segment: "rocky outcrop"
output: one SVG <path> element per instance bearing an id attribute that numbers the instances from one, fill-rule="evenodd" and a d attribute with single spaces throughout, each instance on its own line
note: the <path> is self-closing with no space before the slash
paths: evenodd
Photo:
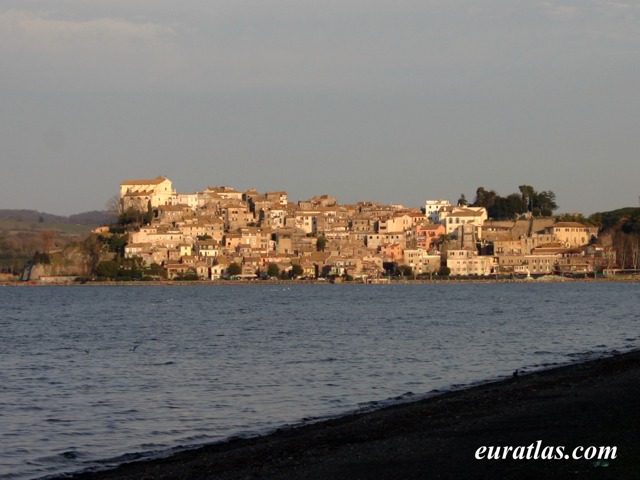
<path id="1" fill-rule="evenodd" d="M 94 260 L 84 244 L 74 244 L 67 246 L 63 251 L 53 252 L 40 258 L 29 267 L 25 267 L 25 271 L 23 275 L 23 280 L 38 280 L 44 276 L 88 276 L 92 274 L 95 266 Z"/>

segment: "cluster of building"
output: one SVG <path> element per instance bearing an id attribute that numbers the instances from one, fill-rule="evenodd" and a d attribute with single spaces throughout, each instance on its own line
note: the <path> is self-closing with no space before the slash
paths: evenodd
<path id="1" fill-rule="evenodd" d="M 482 276 L 501 274 L 520 274 L 541 275 L 569 272 L 590 273 L 611 260 L 596 243 L 597 228 L 572 222 L 554 223 L 553 219 L 526 218 L 507 222 L 488 220 L 486 208 L 452 204 L 446 200 L 427 200 L 423 209 L 363 202 L 352 205 L 340 205 L 334 196 L 324 195 L 291 204 L 285 191 L 261 193 L 254 190 L 241 192 L 229 187 L 210 187 L 201 192 L 186 194 L 176 193 L 169 178 L 159 177 L 153 179 L 124 181 L 120 187 L 121 208 L 125 211 L 131 209 L 153 213 L 151 222 L 130 233 L 124 257 L 136 258 L 144 265 L 161 264 L 170 279 L 187 274 L 197 274 L 199 278 L 213 280 L 225 277 L 230 264 L 241 265 L 243 277 L 250 278 L 265 274 L 270 264 L 276 264 L 281 272 L 291 272 L 294 268 L 302 277 L 349 276 L 369 282 L 400 266 L 409 266 L 413 275 L 433 275 L 447 266 L 451 275 Z"/>

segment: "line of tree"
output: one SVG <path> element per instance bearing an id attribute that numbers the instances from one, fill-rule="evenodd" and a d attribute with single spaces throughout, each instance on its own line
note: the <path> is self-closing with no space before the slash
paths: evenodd
<path id="1" fill-rule="evenodd" d="M 134 207 L 130 207 L 118 214 L 117 221 L 118 225 L 123 226 L 130 226 L 137 227 L 150 224 L 154 216 L 154 211 L 149 200 L 146 211 Z"/>
<path id="2" fill-rule="evenodd" d="M 506 218 L 510 220 L 527 213 L 535 217 L 547 217 L 552 216 L 554 211 L 558 209 L 555 193 L 549 190 L 537 192 L 531 185 L 520 185 L 519 192 L 510 194 L 505 197 L 499 195 L 493 190 L 488 190 L 483 187 L 478 187 L 476 191 L 476 196 L 472 206 L 486 208 L 488 213 L 489 218 L 497 219 L 501 220 Z M 458 201 L 458 205 L 467 205 L 467 201 L 463 193 Z"/>
<path id="3" fill-rule="evenodd" d="M 625 269 L 632 269 L 636 270 L 640 269 L 640 208 L 629 207 L 606 212 L 600 212 L 592 215 L 588 218 L 600 226 L 599 240 L 604 246 L 612 249 L 615 253 L 616 266 Z"/>
<path id="4" fill-rule="evenodd" d="M 602 230 L 607 230 L 617 226 L 625 233 L 629 234 L 632 233 L 640 234 L 640 208 L 629 207 L 606 212 L 599 212 L 590 216 L 589 219 L 595 223 L 600 225 Z"/>

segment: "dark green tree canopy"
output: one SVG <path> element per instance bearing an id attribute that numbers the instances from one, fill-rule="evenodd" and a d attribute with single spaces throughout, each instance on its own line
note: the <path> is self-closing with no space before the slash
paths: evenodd
<path id="1" fill-rule="evenodd" d="M 318 237 L 316 247 L 317 251 L 324 251 L 327 243 L 327 239 L 323 236 L 322 235 Z"/>
<path id="2" fill-rule="evenodd" d="M 438 271 L 438 275 L 442 276 L 446 276 L 450 275 L 451 271 L 451 269 L 450 268 L 442 265 Z"/>
<path id="3" fill-rule="evenodd" d="M 277 264 L 273 263 L 270 263 L 267 268 L 267 275 L 270 277 L 278 277 L 280 274 L 280 270 Z"/>
<path id="4" fill-rule="evenodd" d="M 476 191 L 476 197 L 473 206 L 486 208 L 488 211 L 492 208 L 495 203 L 495 199 L 497 195 L 494 190 L 488 191 L 483 187 L 478 187 Z"/>
<path id="5" fill-rule="evenodd" d="M 488 191 L 483 187 L 479 187 L 476 191 L 476 196 L 473 206 L 486 208 L 490 218 L 497 219 L 513 219 L 522 214 L 530 213 L 534 216 L 551 216 L 558 207 L 555 201 L 555 194 L 551 191 L 545 191 L 537 192 L 531 185 L 519 185 L 519 193 L 513 193 L 503 197 L 499 195 L 493 190 Z"/>
<path id="6" fill-rule="evenodd" d="M 96 270 L 96 274 L 100 277 L 110 278 L 114 278 L 117 276 L 119 268 L 117 262 L 113 261 L 102 261 L 97 265 Z"/>
<path id="7" fill-rule="evenodd" d="M 233 276 L 240 275 L 242 272 L 242 267 L 237 263 L 235 262 L 230 264 L 227 268 L 227 273 L 229 276 Z"/>
<path id="8" fill-rule="evenodd" d="M 575 222 L 590 226 L 600 226 L 600 223 L 591 217 L 587 218 L 580 214 L 570 214 L 564 213 L 566 214 L 559 215 L 555 217 L 557 222 Z"/>
<path id="9" fill-rule="evenodd" d="M 299 277 L 303 275 L 304 274 L 304 270 L 301 265 L 297 264 L 294 264 L 292 267 L 291 272 L 294 277 Z"/>
<path id="10" fill-rule="evenodd" d="M 408 277 L 413 276 L 413 269 L 408 265 L 400 265 L 398 268 L 398 272 L 399 272 L 401 276 Z"/>
<path id="11" fill-rule="evenodd" d="M 640 214 L 636 214 L 624 220 L 622 227 L 622 232 L 629 234 L 633 233 L 634 234 L 640 234 Z"/>

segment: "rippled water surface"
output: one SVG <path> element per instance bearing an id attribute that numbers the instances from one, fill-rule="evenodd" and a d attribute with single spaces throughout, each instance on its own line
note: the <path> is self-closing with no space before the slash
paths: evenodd
<path id="1" fill-rule="evenodd" d="M 0 288 L 0 478 L 27 479 L 119 463 L 134 456 L 222 440 L 231 436 L 264 432 L 282 425 L 373 406 L 388 399 L 416 397 L 420 394 L 508 375 L 517 368 L 532 369 L 638 347 L 640 284 L 580 283 L 524 284 L 320 285 L 77 287 Z"/>

